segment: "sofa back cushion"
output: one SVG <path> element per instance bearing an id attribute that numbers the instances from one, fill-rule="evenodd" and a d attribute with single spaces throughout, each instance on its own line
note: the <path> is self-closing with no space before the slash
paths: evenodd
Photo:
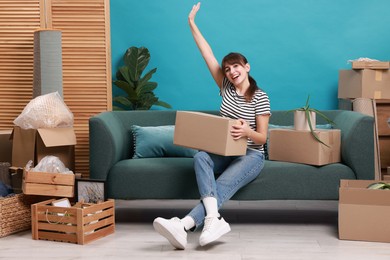
<path id="1" fill-rule="evenodd" d="M 134 152 L 133 159 L 140 158 L 170 157 L 193 157 L 197 151 L 193 149 L 180 146 L 173 144 L 174 130 L 174 125 L 156 126 L 144 126 L 132 125 L 131 127 L 134 140 L 133 142 L 134 146 Z"/>

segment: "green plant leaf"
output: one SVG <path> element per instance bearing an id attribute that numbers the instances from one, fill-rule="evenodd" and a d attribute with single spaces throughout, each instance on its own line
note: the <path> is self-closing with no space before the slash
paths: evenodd
<path id="1" fill-rule="evenodd" d="M 329 123 L 333 125 L 335 125 L 335 123 L 333 121 L 320 111 L 316 109 L 312 108 L 311 109 L 311 110 L 320 116 L 324 119 Z"/>
<path id="2" fill-rule="evenodd" d="M 119 68 L 120 73 L 126 82 L 131 83 L 129 82 L 133 82 L 132 81 L 130 77 L 129 68 L 125 66 L 123 66 Z"/>
<path id="3" fill-rule="evenodd" d="M 129 95 L 131 95 L 132 92 L 134 92 L 134 87 L 129 84 L 128 82 L 120 80 L 117 80 L 113 82 L 116 86 L 123 90 Z"/>
<path id="4" fill-rule="evenodd" d="M 157 70 L 157 68 L 155 68 L 151 70 L 147 73 L 141 78 L 140 77 L 139 83 L 143 85 L 144 84 L 150 80 L 152 76 Z"/>
<path id="5" fill-rule="evenodd" d="M 134 81 L 138 81 L 143 71 L 147 66 L 149 62 L 150 58 L 150 54 L 148 49 L 144 47 L 136 48 L 138 47 L 130 47 L 126 52 L 124 56 L 124 61 L 127 67 L 129 67 L 129 75 L 131 80 Z"/>
<path id="6" fill-rule="evenodd" d="M 153 92 L 157 86 L 157 82 L 151 82 L 152 75 L 157 71 L 157 67 L 149 71 L 142 77 L 141 76 L 148 64 L 150 59 L 150 54 L 148 49 L 144 47 L 131 47 L 126 50 L 123 58 L 125 66 L 120 67 L 116 73 L 116 79 L 112 82 L 121 89 L 125 91 L 127 96 L 118 96 L 113 99 L 113 101 L 120 105 L 120 109 L 135 110 L 146 110 L 150 109 L 152 105 L 163 106 L 168 108 L 170 105 L 164 102 L 158 100 L 158 99 Z"/>
<path id="7" fill-rule="evenodd" d="M 157 101 L 157 102 L 153 104 L 156 106 L 160 106 L 166 108 L 172 108 L 171 105 L 163 101 Z"/>
<path id="8" fill-rule="evenodd" d="M 115 102 L 125 106 L 131 106 L 132 104 L 126 97 L 120 96 L 116 96 L 118 97 L 114 97 L 113 100 Z"/>

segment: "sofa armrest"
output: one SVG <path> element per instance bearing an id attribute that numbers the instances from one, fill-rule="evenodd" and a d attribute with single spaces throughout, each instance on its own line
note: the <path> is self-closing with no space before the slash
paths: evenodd
<path id="1" fill-rule="evenodd" d="M 128 137 L 126 136 L 126 132 L 121 123 L 112 112 L 104 112 L 89 119 L 89 139 L 90 157 L 89 155 L 90 163 L 90 178 L 97 179 L 106 180 L 110 168 L 117 162 L 123 159 L 127 156 L 126 151 L 127 145 L 126 147 Z"/>
<path id="2" fill-rule="evenodd" d="M 341 158 L 344 164 L 348 165 L 355 173 L 357 179 L 375 179 L 374 136 L 374 118 L 357 112 L 349 111 L 338 111 L 334 118 L 336 125 L 335 127 L 341 129 Z"/>

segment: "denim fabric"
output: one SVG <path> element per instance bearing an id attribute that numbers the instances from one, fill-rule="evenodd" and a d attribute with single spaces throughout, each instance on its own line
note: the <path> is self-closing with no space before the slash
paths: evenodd
<path id="1" fill-rule="evenodd" d="M 228 200 L 240 189 L 255 179 L 260 173 L 264 165 L 264 154 L 257 150 L 251 149 L 247 149 L 246 155 L 242 156 L 222 156 L 200 151 L 194 157 L 194 167 L 200 195 L 201 195 L 201 199 L 207 197 L 217 197 L 218 207 L 220 209 L 224 202 Z M 205 209 L 201 202 L 192 209 L 188 215 L 193 218 L 197 227 L 202 225 L 206 214 Z"/>

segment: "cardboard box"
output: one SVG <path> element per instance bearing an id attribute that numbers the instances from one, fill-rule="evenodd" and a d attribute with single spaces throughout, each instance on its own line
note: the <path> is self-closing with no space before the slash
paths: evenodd
<path id="1" fill-rule="evenodd" d="M 12 161 L 12 141 L 10 140 L 11 132 L 12 134 L 12 129 L 8 130 L 0 130 L 0 162 L 7 162 L 11 163 Z"/>
<path id="2" fill-rule="evenodd" d="M 367 189 L 367 186 L 378 181 L 370 180 L 341 180 L 339 192 L 339 239 L 379 242 L 390 242 L 390 225 L 388 225 L 390 217 L 390 202 L 389 198 L 390 194 L 390 190 L 375 190 Z"/>
<path id="3" fill-rule="evenodd" d="M 76 143 L 76 136 L 73 128 L 58 128 L 36 129 L 23 129 L 15 125 L 11 137 L 13 139 L 12 150 L 12 166 L 24 168 L 29 160 L 32 160 L 34 165 L 38 164 L 41 159 L 46 156 L 51 155 L 59 157 L 66 167 L 74 171 L 74 146 Z"/>
<path id="4" fill-rule="evenodd" d="M 73 174 L 57 173 L 37 172 L 33 172 L 24 170 L 23 175 L 23 180 L 22 189 L 24 194 L 31 195 L 53 196 L 60 197 L 74 197 L 75 175 Z"/>
<path id="5" fill-rule="evenodd" d="M 390 67 L 390 62 L 388 61 L 353 61 L 352 64 L 352 69 L 389 69 Z"/>
<path id="6" fill-rule="evenodd" d="M 269 129 L 269 159 L 272 160 L 300 163 L 319 166 L 333 163 L 340 162 L 341 156 L 340 157 L 341 132 L 339 129 L 323 130 L 315 130 L 315 133 L 318 135 L 319 139 L 328 145 L 328 147 L 317 141 L 312 135 L 310 131 L 287 129 Z"/>
<path id="7" fill-rule="evenodd" d="M 240 123 L 236 120 L 235 120 L 205 113 L 195 112 L 177 111 L 174 135 L 174 144 L 182 146 L 205 151 L 216 154 L 227 156 L 246 155 L 247 141 L 245 137 L 238 140 L 234 140 L 230 132 L 232 125 Z"/>
<path id="8" fill-rule="evenodd" d="M 52 206 L 51 203 L 55 200 L 53 199 L 34 204 L 31 206 L 32 218 L 32 238 L 35 240 L 47 240 L 74 243 L 83 245 L 111 234 L 115 233 L 115 209 L 114 200 L 110 200 L 96 204 L 81 204 L 79 203 L 70 207 L 62 207 Z"/>
<path id="9" fill-rule="evenodd" d="M 339 70 L 338 94 L 338 98 L 359 98 L 382 99 L 390 99 L 390 70 L 378 70 L 364 69 L 362 70 Z"/>

